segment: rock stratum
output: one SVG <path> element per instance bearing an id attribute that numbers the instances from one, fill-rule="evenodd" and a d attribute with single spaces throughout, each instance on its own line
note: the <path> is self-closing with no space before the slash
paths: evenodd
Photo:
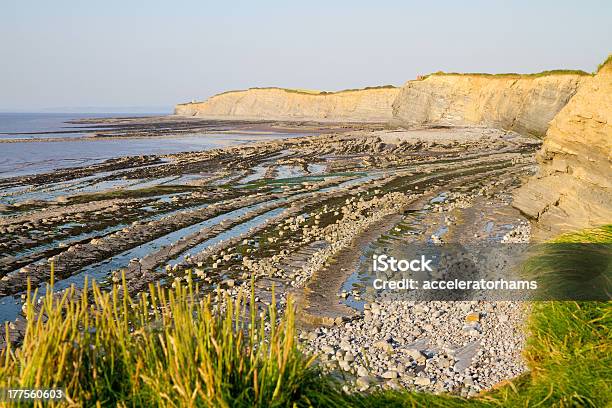
<path id="1" fill-rule="evenodd" d="M 404 127 L 481 126 L 513 131 L 521 134 L 546 139 L 537 157 L 540 165 L 539 174 L 529 181 L 515 196 L 515 206 L 534 221 L 534 239 L 544 239 L 563 232 L 612 222 L 612 174 L 611 165 L 612 139 L 612 64 L 609 59 L 595 75 L 571 71 L 553 71 L 529 75 L 452 74 L 438 73 L 408 82 L 400 88 L 382 87 L 332 93 L 300 91 L 272 88 L 230 92 L 213 96 L 206 101 L 176 105 L 175 114 L 210 118 L 373 122 L 390 123 Z"/>
<path id="2" fill-rule="evenodd" d="M 433 74 L 423 80 L 409 81 L 403 86 L 393 104 L 393 117 L 400 124 L 406 126 L 441 125 L 458 126 L 481 125 L 515 131 L 521 134 L 542 137 L 545 133 L 550 122 L 576 92 L 580 85 L 589 76 L 573 74 L 560 74 L 536 76 L 522 75 L 450 74 Z"/>
<path id="3" fill-rule="evenodd" d="M 612 62 L 607 62 L 595 76 L 585 80 L 578 91 L 553 120 L 546 134 L 543 145 L 537 156 L 540 165 L 539 174 L 529 181 L 515 194 L 513 205 L 535 221 L 533 235 L 535 239 L 545 239 L 563 232 L 612 223 Z"/>
<path id="4" fill-rule="evenodd" d="M 392 120 L 392 105 L 399 92 L 399 88 L 389 86 L 354 90 L 350 90 L 331 93 L 314 91 L 304 91 L 276 88 L 253 88 L 242 91 L 232 91 L 216 95 L 203 102 L 180 104 L 175 107 L 175 114 L 183 116 L 194 116 L 224 119 L 246 119 L 340 121 L 363 122 L 387 122 Z"/>

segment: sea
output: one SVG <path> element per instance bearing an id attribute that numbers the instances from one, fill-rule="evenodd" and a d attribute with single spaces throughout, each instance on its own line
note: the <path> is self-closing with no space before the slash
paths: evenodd
<path id="1" fill-rule="evenodd" d="M 252 135 L 225 133 L 200 133 L 174 137 L 128 138 L 107 138 L 95 139 L 82 137 L 97 129 L 88 124 L 86 130 L 81 125 L 67 123 L 68 121 L 89 118 L 160 116 L 160 114 L 152 114 L 107 113 L 103 114 L 87 113 L 0 113 L 0 179 L 48 172 L 58 169 L 92 165 L 106 160 L 123 156 L 131 156 L 175 153 L 206 150 L 259 140 L 297 136 L 302 134 L 279 134 L 275 133 Z M 55 141 L 39 141 L 42 139 L 62 139 Z M 11 141 L 3 144 L 2 139 Z"/>

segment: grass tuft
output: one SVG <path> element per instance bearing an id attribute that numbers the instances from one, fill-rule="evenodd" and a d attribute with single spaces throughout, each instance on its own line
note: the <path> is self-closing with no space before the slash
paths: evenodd
<path id="1" fill-rule="evenodd" d="M 526 279 L 538 281 L 538 299 L 549 300 L 609 300 L 612 286 L 612 227 L 604 226 L 600 228 L 562 235 L 549 242 L 535 246 L 531 250 L 531 256 L 521 267 L 521 272 Z"/>
<path id="2" fill-rule="evenodd" d="M 64 388 L 69 396 L 67 403 L 88 406 L 98 403 L 104 406 L 199 406 L 232 407 L 309 405 L 308 401 L 326 399 L 314 390 L 327 389 L 332 396 L 334 384 L 322 380 L 312 363 L 313 359 L 302 355 L 297 347 L 293 312 L 288 312 L 278 319 L 275 305 L 260 314 L 247 306 L 254 300 L 240 294 L 235 301 L 225 297 L 223 312 L 217 312 L 209 297 L 197 299 L 197 289 L 190 284 L 169 290 L 151 286 L 148 293 L 136 299 L 119 296 L 123 291 L 117 285 L 109 292 L 103 292 L 95 283 L 86 286 L 79 295 L 73 287 L 60 296 L 54 295 L 52 289 L 38 301 L 35 295 L 27 299 L 27 329 L 23 344 L 17 349 L 7 347 L 0 355 L 0 388 Z M 40 311 L 34 310 L 40 303 Z M 286 306 L 292 310 L 291 302 Z"/>
<path id="3" fill-rule="evenodd" d="M 609 64 L 612 65 L 612 54 L 609 54 L 606 60 L 599 64 L 597 71 L 598 72 L 602 69 L 607 65 Z"/>

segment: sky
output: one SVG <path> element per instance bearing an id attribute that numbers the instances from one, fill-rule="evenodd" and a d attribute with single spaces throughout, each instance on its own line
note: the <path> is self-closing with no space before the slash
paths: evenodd
<path id="1" fill-rule="evenodd" d="M 218 1 L 194 0 L 156 1 L 0 0 L 0 111 L 139 111 L 170 112 L 175 103 L 204 99 L 221 91 L 268 86 L 325 90 L 329 91 L 387 84 L 400 85 L 418 75 L 441 70 L 456 72 L 513 72 L 526 73 L 558 68 L 594 71 L 612 50 L 612 0 L 502 1 L 493 0 L 433 1 L 358 1 L 311 0 L 307 1 Z"/>

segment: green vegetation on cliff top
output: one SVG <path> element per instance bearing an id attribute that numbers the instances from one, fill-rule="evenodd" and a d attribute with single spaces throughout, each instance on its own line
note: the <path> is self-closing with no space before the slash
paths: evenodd
<path id="1" fill-rule="evenodd" d="M 597 72 L 598 72 L 605 66 L 609 64 L 612 65 L 612 54 L 610 54 L 605 61 L 602 62 L 598 67 Z"/>
<path id="2" fill-rule="evenodd" d="M 379 86 L 371 86 L 363 88 L 347 89 L 342 90 L 338 91 L 323 91 L 315 90 L 299 89 L 275 87 L 252 87 L 245 90 L 232 90 L 226 91 L 213 95 L 213 97 L 234 93 L 245 92 L 251 90 L 277 90 L 284 91 L 288 93 L 292 93 L 305 95 L 316 96 L 324 96 L 335 95 L 343 93 L 364 91 L 366 90 L 389 89 L 398 89 L 398 87 L 391 85 L 383 85 Z M 188 105 L 193 102 L 189 102 L 187 103 L 183 103 L 178 105 Z M 194 102 L 197 103 L 203 103 L 201 102 Z"/>
<path id="3" fill-rule="evenodd" d="M 503 78 L 518 78 L 516 79 L 525 78 L 535 78 L 558 75 L 569 75 L 590 76 L 594 75 L 581 70 L 571 70 L 558 69 L 554 70 L 549 70 L 536 73 L 521 74 L 517 73 L 500 73 L 496 74 L 486 73 L 466 73 L 446 72 L 440 71 L 421 77 L 422 80 L 430 76 L 471 76 L 480 77 Z"/>
<path id="4" fill-rule="evenodd" d="M 496 74 L 486 73 L 467 73 L 447 72 L 439 71 L 419 77 L 420 81 L 431 76 L 474 76 L 481 77 L 504 78 L 535 78 L 554 75 L 569 75 L 592 76 L 596 74 L 604 66 L 612 62 L 612 54 L 610 54 L 605 61 L 600 64 L 595 72 L 591 73 L 581 70 L 573 70 L 563 69 L 547 70 L 536 73 L 518 74 L 520 73 L 500 73 Z"/>

